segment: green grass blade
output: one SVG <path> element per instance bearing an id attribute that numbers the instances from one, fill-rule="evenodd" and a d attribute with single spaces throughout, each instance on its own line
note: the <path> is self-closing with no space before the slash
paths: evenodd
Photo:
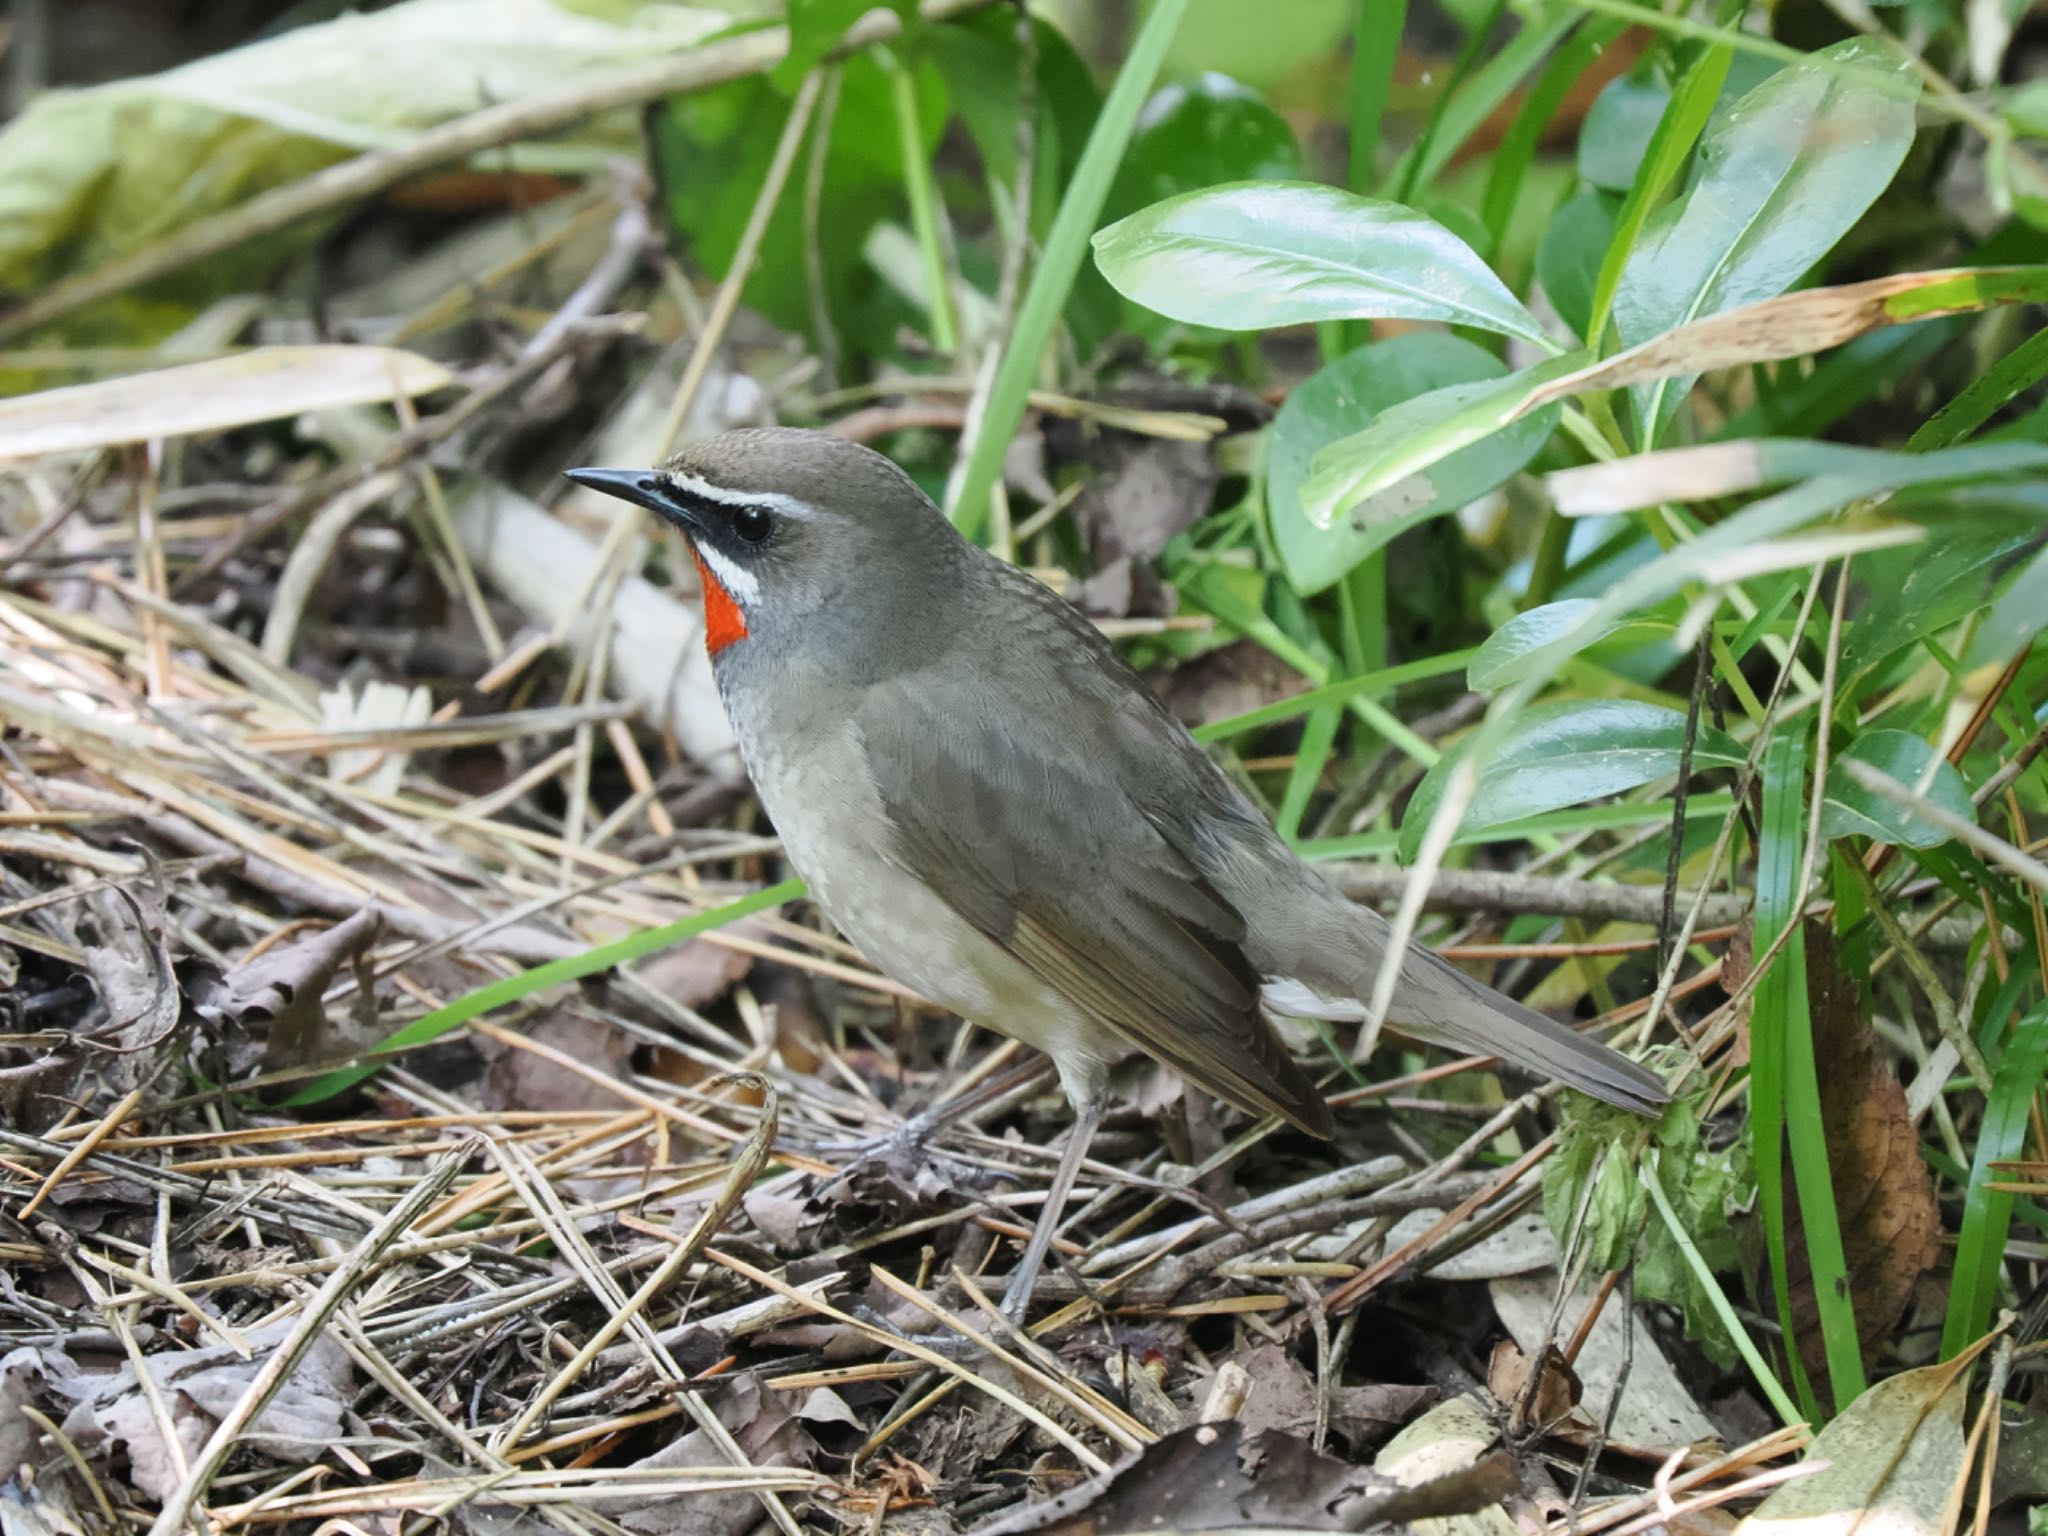
<path id="1" fill-rule="evenodd" d="M 1713 1272 L 1683 1224 L 1662 1187 L 1659 1176 L 1659 1159 L 1654 1150 L 1638 1164 L 1638 1173 L 1645 1190 L 1728 1335 L 1769 1400 L 1787 1425 L 1801 1422 L 1803 1417 L 1755 1344 Z"/>
<path id="2" fill-rule="evenodd" d="M 1276 831 L 1291 845 L 1298 840 L 1303 816 L 1330 760 L 1343 710 L 1336 706 L 1327 706 L 1313 712 L 1308 719 L 1276 820 Z"/>
<path id="3" fill-rule="evenodd" d="M 1989 1325 L 2013 1214 L 2014 1196 L 1987 1188 L 1997 1176 L 1992 1164 L 2022 1157 L 2032 1103 L 2048 1070 L 2048 1002 L 2037 1006 L 2020 1021 L 2000 1056 L 1977 1139 L 1969 1175 L 1941 1349 L 1942 1359 L 1951 1358 L 1976 1341 Z"/>
<path id="4" fill-rule="evenodd" d="M 1618 216 L 1615 232 L 1598 273 L 1587 329 L 1587 344 L 1597 355 L 1625 266 L 1652 211 L 1677 175 L 1709 119 L 1731 67 L 1732 51 L 1726 44 L 1707 47 L 1680 79 L 1655 131 Z"/>
<path id="5" fill-rule="evenodd" d="M 1214 742 L 1296 718 L 1325 705 L 1387 694 L 1406 684 L 1459 673 L 1468 666 L 1475 650 L 1466 649 L 1378 670 L 1339 681 L 1234 716 L 1197 727 L 1192 734 L 1201 742 Z"/>
<path id="6" fill-rule="evenodd" d="M 1951 446 L 1970 436 L 2004 404 L 2048 374 L 2048 328 L 2043 328 L 2004 356 L 1984 374 L 1973 381 L 1917 429 L 1905 444 L 1910 451 L 1937 450 Z"/>
<path id="7" fill-rule="evenodd" d="M 1482 218 L 1493 240 L 1488 254 L 1498 264 L 1498 252 L 1510 226 L 1543 132 L 1555 117 L 1568 91 L 1595 63 L 1601 51 L 1626 28 L 1623 22 L 1604 18 L 1581 28 L 1553 55 L 1515 115 L 1499 147 L 1495 150 L 1482 200 Z"/>
<path id="8" fill-rule="evenodd" d="M 1382 135 L 1382 124 L 1406 19 L 1407 0 L 1357 0 L 1353 33 L 1353 47 L 1348 108 L 1349 130 L 1348 184 L 1353 191 L 1367 195 L 1377 183 L 1376 162 Z"/>
<path id="9" fill-rule="evenodd" d="M 392 1033 L 374 1049 L 379 1056 L 424 1045 L 485 1013 L 523 999 L 546 988 L 606 971 L 747 917 L 801 898 L 806 891 L 802 880 L 789 879 L 726 904 L 661 927 L 643 930 L 579 954 L 552 961 L 500 980 L 463 995 Z M 319 1103 L 373 1076 L 382 1063 L 360 1061 L 326 1073 L 286 1101 L 288 1107 Z"/>
<path id="10" fill-rule="evenodd" d="M 1035 375 L 1087 251 L 1101 210 L 1130 139 L 1137 118 L 1188 5 L 1188 0 L 1154 0 L 1104 101 L 1045 240 L 1044 252 L 1029 282 L 948 514 L 965 535 L 979 537 L 1005 454 L 1025 408 Z"/>
<path id="11" fill-rule="evenodd" d="M 912 69 L 887 49 L 879 49 L 875 55 L 889 77 L 912 226 L 920 253 L 927 288 L 931 342 L 939 353 L 949 356 L 958 350 L 959 341 L 944 245 L 940 234 L 939 199 L 932 163 L 925 151 L 919 115 L 915 78 Z"/>
<path id="12" fill-rule="evenodd" d="M 1821 1416 L 1794 1340 L 1798 1337 L 1791 1321 L 1789 1252 L 1783 1182 L 1786 1117 L 1786 1036 L 1784 1024 L 1795 979 L 1803 1011 L 1804 983 L 1803 947 L 1793 938 L 1756 989 L 1751 1034 L 1750 1129 L 1769 1263 L 1790 1373 L 1806 1419 L 1817 1423 Z M 1788 731 L 1767 743 L 1762 763 L 1763 803 L 1752 954 L 1762 956 L 1796 917 L 1796 884 L 1805 819 L 1803 797 L 1805 739 Z M 1800 960 L 1796 979 L 1792 974 L 1795 952 Z"/>

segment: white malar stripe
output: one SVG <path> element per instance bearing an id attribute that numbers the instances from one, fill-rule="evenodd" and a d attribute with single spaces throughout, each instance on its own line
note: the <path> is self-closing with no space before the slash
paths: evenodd
<path id="1" fill-rule="evenodd" d="M 743 492 L 719 485 L 683 471 L 663 471 L 678 489 L 720 505 L 739 507 L 760 506 L 803 521 L 813 518 L 817 514 L 811 504 L 785 494 L 773 492 Z"/>
<path id="2" fill-rule="evenodd" d="M 759 581 L 754 573 L 742 567 L 713 547 L 708 540 L 696 539 L 693 543 L 698 554 L 730 596 L 744 608 L 752 607 L 759 594 Z"/>
<path id="3" fill-rule="evenodd" d="M 1358 1022 L 1366 1018 L 1367 1006 L 1358 999 L 1333 999 L 1324 996 L 1297 979 L 1281 977 L 1267 977 L 1262 984 L 1262 1000 L 1273 1012 L 1292 1017 L 1308 1018 L 1339 1022 Z"/>

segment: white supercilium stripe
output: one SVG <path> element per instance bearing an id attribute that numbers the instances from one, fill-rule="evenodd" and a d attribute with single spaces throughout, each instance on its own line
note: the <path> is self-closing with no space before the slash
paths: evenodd
<path id="1" fill-rule="evenodd" d="M 716 504 L 735 507 L 760 506 L 796 519 L 811 519 L 816 515 L 814 507 L 800 499 L 776 492 L 744 492 L 721 486 L 683 471 L 672 470 L 663 472 L 678 489 Z"/>
<path id="2" fill-rule="evenodd" d="M 755 574 L 736 563 L 713 547 L 708 539 L 695 539 L 693 543 L 698 554 L 730 596 L 744 608 L 751 607 L 759 595 L 759 582 Z"/>

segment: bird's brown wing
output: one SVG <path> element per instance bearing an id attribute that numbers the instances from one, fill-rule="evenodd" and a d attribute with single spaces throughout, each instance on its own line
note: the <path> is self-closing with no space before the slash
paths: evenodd
<path id="1" fill-rule="evenodd" d="M 927 672 L 881 684 L 860 705 L 858 720 L 877 789 L 889 814 L 891 852 L 960 915 L 1127 1045 L 1160 1060 L 1203 1089 L 1251 1111 L 1274 1113 L 1316 1136 L 1332 1134 L 1328 1107 L 1259 1012 L 1260 978 L 1244 956 L 1244 920 L 1133 801 L 1118 770 L 1115 729 L 1068 715 L 1074 700 L 1018 697 L 999 670 L 952 682 Z"/>

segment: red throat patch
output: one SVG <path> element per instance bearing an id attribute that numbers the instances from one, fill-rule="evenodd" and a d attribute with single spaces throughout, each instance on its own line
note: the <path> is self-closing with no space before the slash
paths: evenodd
<path id="1" fill-rule="evenodd" d="M 747 637 L 748 633 L 743 612 L 734 598 L 697 551 L 693 541 L 690 546 L 692 558 L 700 577 L 705 621 L 705 643 L 707 654 L 714 657 L 731 645 Z"/>

